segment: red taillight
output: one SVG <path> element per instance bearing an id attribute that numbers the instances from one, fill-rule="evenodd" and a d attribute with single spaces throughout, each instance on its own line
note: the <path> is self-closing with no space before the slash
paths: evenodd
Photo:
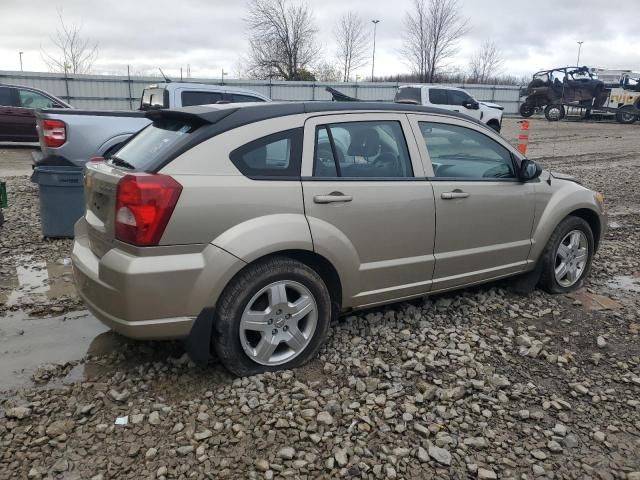
<path id="1" fill-rule="evenodd" d="M 66 141 L 66 127 L 65 123 L 59 120 L 49 120 L 45 119 L 42 123 L 43 132 L 43 136 L 46 146 L 54 148 L 62 146 Z"/>
<path id="2" fill-rule="evenodd" d="M 118 183 L 117 190 L 115 228 L 115 235 L 118 240 L 138 246 L 151 246 L 158 245 L 181 193 L 182 187 L 173 177 L 157 174 L 131 174 L 123 177 Z"/>

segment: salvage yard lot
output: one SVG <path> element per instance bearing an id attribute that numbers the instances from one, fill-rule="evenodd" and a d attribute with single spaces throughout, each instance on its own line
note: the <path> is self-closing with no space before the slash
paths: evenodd
<path id="1" fill-rule="evenodd" d="M 0 177 L 8 182 L 10 204 L 0 240 L 0 478 L 409 478 L 563 478 L 640 479 L 640 164 L 640 127 L 603 122 L 548 122 L 536 119 L 531 122 L 529 154 L 546 168 L 572 174 L 588 186 L 605 194 L 610 224 L 585 290 L 571 296 L 551 296 L 539 290 L 525 296 L 511 292 L 507 281 L 346 316 L 336 323 L 318 359 L 302 369 L 235 380 L 215 363 L 208 369 L 192 366 L 179 342 L 132 342 L 110 333 L 85 311 L 74 293 L 68 261 L 72 241 L 44 241 L 40 239 L 37 190 L 29 181 L 30 149 L 0 147 Z M 518 133 L 517 119 L 506 118 L 503 133 L 513 143 Z M 115 425 L 117 417 L 127 417 L 126 425 Z"/>

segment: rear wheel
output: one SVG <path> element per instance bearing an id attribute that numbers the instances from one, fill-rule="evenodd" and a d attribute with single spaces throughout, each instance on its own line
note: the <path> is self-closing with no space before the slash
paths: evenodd
<path id="1" fill-rule="evenodd" d="M 520 115 L 524 118 L 528 118 L 532 116 L 535 112 L 535 107 L 529 104 L 525 103 L 524 103 L 520 106 L 519 111 Z"/>
<path id="2" fill-rule="evenodd" d="M 548 121 L 557 121 L 562 120 L 565 116 L 565 109 L 563 105 L 557 104 L 553 104 L 547 106 L 544 111 L 545 117 Z"/>
<path id="3" fill-rule="evenodd" d="M 218 302 L 214 336 L 212 342 L 218 357 L 228 370 L 240 376 L 252 375 L 263 372 L 293 368 L 303 365 L 316 356 L 328 333 L 331 317 L 331 304 L 329 292 L 321 277 L 313 270 L 302 263 L 285 257 L 273 257 L 249 266 L 228 285 Z"/>
<path id="4" fill-rule="evenodd" d="M 547 244 L 541 258 L 542 265 L 541 284 L 544 289 L 551 293 L 566 293 L 577 289 L 582 286 L 584 280 L 590 271 L 594 248 L 594 242 L 593 233 L 589 225 L 584 219 L 570 215 L 557 226 Z"/>
<path id="5" fill-rule="evenodd" d="M 621 108 L 619 112 L 616 113 L 616 119 L 618 123 L 627 124 L 632 124 L 636 122 L 638 118 L 637 116 L 640 112 L 634 106 L 628 105 Z"/>

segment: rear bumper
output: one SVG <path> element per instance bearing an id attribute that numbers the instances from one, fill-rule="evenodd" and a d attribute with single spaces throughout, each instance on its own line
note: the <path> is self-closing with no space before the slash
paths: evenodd
<path id="1" fill-rule="evenodd" d="M 112 248 L 101 259 L 91 251 L 86 223 L 83 217 L 76 225 L 72 259 L 75 285 L 79 295 L 93 314 L 101 321 L 115 331 L 127 337 L 139 339 L 178 339 L 187 337 L 199 312 L 204 308 L 213 306 L 226 283 L 245 263 L 213 245 L 202 246 L 202 252 L 146 256 L 135 256 L 117 248 Z"/>
<path id="2" fill-rule="evenodd" d="M 31 153 L 32 157 L 32 167 L 41 166 L 82 166 L 75 164 L 69 160 L 62 156 L 56 155 L 45 155 L 41 150 L 36 150 Z"/>

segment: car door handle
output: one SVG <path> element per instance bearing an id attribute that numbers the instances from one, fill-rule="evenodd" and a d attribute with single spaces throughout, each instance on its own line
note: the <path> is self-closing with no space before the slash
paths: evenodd
<path id="1" fill-rule="evenodd" d="M 446 200 L 451 199 L 458 199 L 467 198 L 471 195 L 469 193 L 461 191 L 453 191 L 451 192 L 445 192 L 441 194 L 441 198 Z"/>
<path id="2" fill-rule="evenodd" d="M 350 195 L 345 195 L 340 192 L 333 192 L 327 195 L 318 195 L 313 197 L 314 203 L 320 204 L 324 204 L 346 202 L 351 202 L 354 198 Z"/>

